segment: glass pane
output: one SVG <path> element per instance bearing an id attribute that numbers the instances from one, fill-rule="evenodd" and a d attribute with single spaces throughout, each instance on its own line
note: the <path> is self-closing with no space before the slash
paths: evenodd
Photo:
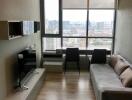
<path id="1" fill-rule="evenodd" d="M 32 21 L 24 21 L 22 22 L 23 26 L 23 34 L 25 35 L 29 35 L 33 33 L 34 33 L 34 22 Z"/>
<path id="2" fill-rule="evenodd" d="M 61 39 L 59 38 L 43 38 L 43 51 L 48 50 L 54 50 L 62 48 L 61 47 Z"/>
<path id="3" fill-rule="evenodd" d="M 59 34 L 59 0 L 45 0 L 45 34 Z"/>
<path id="4" fill-rule="evenodd" d="M 63 36 L 86 36 L 86 26 L 87 12 L 86 10 L 63 10 Z"/>
<path id="5" fill-rule="evenodd" d="M 89 0 L 62 0 L 63 2 L 63 8 L 85 8 L 86 10 L 87 6 L 87 1 Z"/>
<path id="6" fill-rule="evenodd" d="M 114 8 L 115 6 L 115 0 L 89 0 L 89 7 L 92 8 Z"/>
<path id="7" fill-rule="evenodd" d="M 80 49 L 86 49 L 86 39 L 84 38 L 63 38 L 63 47 L 64 49 L 70 47 L 78 47 Z"/>
<path id="8" fill-rule="evenodd" d="M 89 50 L 98 49 L 104 49 L 111 50 L 112 44 L 112 39 L 108 39 L 100 38 L 96 39 L 98 38 L 91 38 L 89 39 L 88 40 L 88 48 Z"/>
<path id="9" fill-rule="evenodd" d="M 89 13 L 89 36 L 96 37 L 112 37 L 113 30 L 114 18 L 114 10 L 90 10 Z"/>

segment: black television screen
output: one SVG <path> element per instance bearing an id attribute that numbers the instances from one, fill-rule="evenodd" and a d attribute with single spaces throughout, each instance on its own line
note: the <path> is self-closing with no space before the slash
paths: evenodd
<path id="1" fill-rule="evenodd" d="M 22 23 L 23 31 L 23 35 L 29 35 L 33 33 L 34 33 L 34 21 L 23 21 Z"/>
<path id="2" fill-rule="evenodd" d="M 21 87 L 25 86 L 25 85 L 28 81 L 28 79 L 29 81 L 33 73 L 36 68 L 36 53 L 30 53 L 30 51 L 28 50 L 24 50 L 20 52 L 17 54 L 18 63 L 17 61 L 18 64 L 14 69 L 15 74 L 14 72 L 14 79 L 15 77 L 14 82 L 15 83 L 14 87 Z"/>

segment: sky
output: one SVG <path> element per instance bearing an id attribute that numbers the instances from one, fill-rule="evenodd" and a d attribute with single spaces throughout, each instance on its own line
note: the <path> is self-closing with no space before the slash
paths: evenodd
<path id="1" fill-rule="evenodd" d="M 113 14 L 114 16 L 114 11 L 112 10 L 90 10 L 89 13 L 89 20 L 92 21 L 98 22 L 107 21 L 113 21 L 113 16 L 114 18 Z M 51 20 L 58 20 L 59 16 L 58 15 L 59 11 L 57 10 L 59 9 L 58 0 L 45 0 L 45 15 L 46 19 Z M 73 22 L 80 21 L 86 21 L 87 15 L 87 11 L 85 10 L 63 10 L 63 20 L 66 21 L 75 21 Z"/>

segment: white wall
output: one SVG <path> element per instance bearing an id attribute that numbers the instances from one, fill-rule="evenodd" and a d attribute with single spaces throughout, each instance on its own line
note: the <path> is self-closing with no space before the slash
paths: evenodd
<path id="1" fill-rule="evenodd" d="M 0 0 L 0 20 L 39 20 L 40 16 L 39 15 L 39 0 Z M 26 16 L 26 17 L 24 16 L 25 14 Z"/>
<path id="2" fill-rule="evenodd" d="M 119 0 L 119 7 L 117 15 L 117 23 L 116 32 L 115 47 L 115 53 L 118 53 L 127 58 L 132 64 L 132 0 Z"/>
<path id="3" fill-rule="evenodd" d="M 40 33 L 36 33 L 38 34 L 29 35 L 31 36 L 26 36 L 19 38 L 11 40 L 0 40 L 0 100 L 5 100 L 5 97 L 12 92 L 13 88 L 12 73 L 13 66 L 17 59 L 17 53 L 24 49 L 26 47 L 27 47 L 32 44 L 36 44 L 37 52 L 37 58 L 38 58 L 37 62 L 38 66 L 39 66 L 41 58 L 41 54 L 40 49 L 41 51 L 40 42 Z M 0 20 L 32 20 L 39 21 L 40 19 L 39 2 L 39 0 L 0 0 Z"/>
<path id="4" fill-rule="evenodd" d="M 5 70 L 4 65 L 2 59 L 1 60 L 2 55 L 0 55 L 0 100 L 4 100 L 4 99 L 6 95 L 6 89 L 5 80 L 6 82 L 5 77 Z M 1 46 L 0 45 L 0 47 L 1 47 Z"/>

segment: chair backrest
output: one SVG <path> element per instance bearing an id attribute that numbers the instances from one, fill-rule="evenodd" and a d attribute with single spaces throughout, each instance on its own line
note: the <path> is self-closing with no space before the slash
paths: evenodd
<path id="1" fill-rule="evenodd" d="M 91 60 L 91 63 L 106 63 L 106 57 L 107 53 L 106 49 L 94 49 Z"/>
<path id="2" fill-rule="evenodd" d="M 79 61 L 79 49 L 77 48 L 67 48 L 66 51 L 66 61 Z"/>

